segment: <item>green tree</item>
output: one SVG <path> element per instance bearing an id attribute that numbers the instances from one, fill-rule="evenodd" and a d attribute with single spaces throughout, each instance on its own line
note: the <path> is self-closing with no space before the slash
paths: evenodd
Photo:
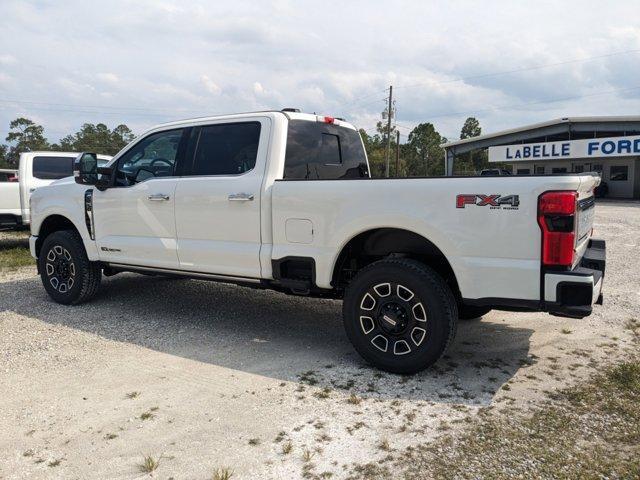
<path id="1" fill-rule="evenodd" d="M 406 172 L 407 176 L 435 176 L 444 174 L 444 150 L 440 145 L 448 140 L 438 133 L 433 124 L 429 123 L 420 123 L 411 131 L 408 137 L 408 146 L 405 153 Z"/>
<path id="2" fill-rule="evenodd" d="M 8 146 L 4 144 L 0 144 L 0 168 L 9 168 L 9 165 L 7 161 L 8 147 Z"/>
<path id="3" fill-rule="evenodd" d="M 6 140 L 10 145 L 6 158 L 9 164 L 15 166 L 18 162 L 20 153 L 30 151 L 50 149 L 49 143 L 44 136 L 44 128 L 31 120 L 23 117 L 20 117 L 10 122 L 10 129 L 8 134 Z"/>
<path id="4" fill-rule="evenodd" d="M 488 158 L 485 150 L 481 150 L 479 151 L 471 151 L 457 159 L 456 171 L 463 173 L 477 173 L 488 165 Z M 460 139 L 464 139 L 476 137 L 481 135 L 482 131 L 479 121 L 474 117 L 468 117 L 463 124 L 460 135 Z"/>
<path id="5" fill-rule="evenodd" d="M 461 130 L 460 139 L 472 138 L 473 137 L 480 136 L 482 131 L 478 120 L 474 117 L 468 117 L 465 121 L 463 126 Z"/>
<path id="6" fill-rule="evenodd" d="M 375 178 L 383 178 L 385 174 L 386 166 L 387 134 L 388 128 L 386 121 L 378 121 L 376 125 L 376 133 L 372 135 L 368 135 L 366 131 L 360 130 L 361 135 L 363 139 L 369 162 L 371 176 Z M 390 159 L 390 176 L 399 176 L 395 169 L 396 133 L 396 128 L 393 124 L 390 130 L 391 134 Z"/>
<path id="7" fill-rule="evenodd" d="M 111 155 L 115 154 L 131 141 L 134 137 L 133 133 L 126 125 L 122 124 L 117 126 L 112 130 L 102 123 L 95 124 L 85 123 L 77 133 L 66 136 L 60 140 L 59 144 L 53 147 L 58 150 L 79 151 L 88 151 Z"/>

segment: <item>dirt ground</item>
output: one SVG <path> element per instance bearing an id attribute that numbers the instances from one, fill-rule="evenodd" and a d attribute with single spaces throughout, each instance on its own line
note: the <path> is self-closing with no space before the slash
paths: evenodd
<path id="1" fill-rule="evenodd" d="M 564 319 L 540 313 L 491 312 L 481 320 L 460 322 L 456 340 L 446 357 L 433 368 L 414 376 L 395 376 L 368 367 L 353 350 L 343 333 L 339 302 L 304 298 L 201 281 L 164 279 L 128 274 L 105 279 L 98 298 L 87 304 L 70 308 L 55 304 L 46 295 L 32 266 L 0 272 L 0 478 L 109 478 L 210 479 L 216 469 L 228 468 L 236 479 L 272 478 L 277 479 L 359 477 L 356 465 L 384 460 L 390 452 L 437 439 L 444 432 L 457 432 L 484 407 L 510 404 L 524 407 L 544 402 L 548 393 L 572 384 L 633 349 L 625 322 L 640 318 L 640 202 L 601 202 L 596 207 L 595 236 L 607 239 L 608 259 L 605 286 L 605 304 L 584 320 Z M 146 455 L 160 461 L 151 475 L 138 468 Z"/>

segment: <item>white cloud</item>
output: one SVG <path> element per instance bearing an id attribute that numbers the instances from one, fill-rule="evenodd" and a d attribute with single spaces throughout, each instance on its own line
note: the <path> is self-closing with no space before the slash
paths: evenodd
<path id="1" fill-rule="evenodd" d="M 0 110 L 0 138 L 5 137 L 8 124 L 18 113 L 41 118 L 48 132 L 58 131 L 61 125 L 78 125 L 85 122 L 128 123 L 138 132 L 156 123 L 198 115 L 290 106 L 345 117 L 368 129 L 373 129 L 384 106 L 385 89 L 393 83 L 400 124 L 410 126 L 431 120 L 444 135 L 455 139 L 466 116 L 477 114 L 485 132 L 561 116 L 588 114 L 634 114 L 640 109 L 640 76 L 640 52 L 604 57 L 610 53 L 640 49 L 640 31 L 626 4 L 573 1 L 508 2 L 438 1 L 430 2 L 400 1 L 394 9 L 372 8 L 368 2 L 328 0 L 320 6 L 288 1 L 211 3 L 207 1 L 150 0 L 89 3 L 78 0 L 51 2 L 0 1 L 0 71 L 4 77 L 3 95 L 13 99 L 64 104 L 60 106 L 25 104 Z M 621 92 L 592 97 L 596 93 L 625 89 Z M 582 97 L 553 103 L 547 100 Z"/>
<path id="2" fill-rule="evenodd" d="M 100 80 L 106 83 L 109 83 L 114 84 L 119 82 L 119 78 L 116 74 L 112 73 L 104 72 L 106 73 L 100 73 L 96 74 L 96 77 Z"/>
<path id="3" fill-rule="evenodd" d="M 221 87 L 219 86 L 211 79 L 206 75 L 201 75 L 200 79 L 202 83 L 208 92 L 214 95 L 219 95 L 222 91 Z"/>
<path id="4" fill-rule="evenodd" d="M 13 64 L 17 62 L 17 60 L 13 55 L 7 54 L 0 54 L 0 65 L 9 65 Z"/>

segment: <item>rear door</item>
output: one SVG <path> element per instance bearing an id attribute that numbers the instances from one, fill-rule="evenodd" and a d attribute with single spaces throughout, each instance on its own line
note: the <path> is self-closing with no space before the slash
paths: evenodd
<path id="1" fill-rule="evenodd" d="M 241 277 L 259 278 L 261 274 L 260 262 L 261 234 L 261 192 L 268 152 L 268 142 L 271 126 L 270 118 L 262 117 L 229 120 L 195 127 L 192 133 L 188 156 L 192 162 L 178 181 L 176 191 L 176 222 L 179 265 L 183 270 Z"/>

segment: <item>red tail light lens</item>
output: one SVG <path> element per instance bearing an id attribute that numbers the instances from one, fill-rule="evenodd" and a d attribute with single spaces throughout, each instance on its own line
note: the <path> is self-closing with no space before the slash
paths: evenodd
<path id="1" fill-rule="evenodd" d="M 577 197 L 577 192 L 547 192 L 540 197 L 539 202 L 539 213 L 546 215 L 570 215 L 575 214 Z"/>
<path id="2" fill-rule="evenodd" d="M 573 264 L 575 252 L 575 217 L 577 201 L 577 192 L 569 191 L 546 192 L 539 197 L 538 210 L 538 222 L 542 231 L 542 261 L 543 265 L 569 266 Z"/>
<path id="3" fill-rule="evenodd" d="M 575 236 L 573 232 L 546 232 L 543 236 L 543 264 L 548 265 L 572 266 L 574 258 L 574 250 Z"/>

